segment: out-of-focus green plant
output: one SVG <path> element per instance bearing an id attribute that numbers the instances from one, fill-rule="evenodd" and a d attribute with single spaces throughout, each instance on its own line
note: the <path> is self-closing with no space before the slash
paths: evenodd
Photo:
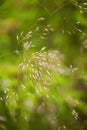
<path id="1" fill-rule="evenodd" d="M 86 59 L 87 49 L 87 38 L 86 34 L 87 30 L 86 16 L 87 10 L 87 4 L 85 0 L 81 1 L 73 0 L 69 2 L 63 0 L 58 2 L 59 1 L 43 1 L 39 0 L 33 1 L 17 1 L 18 5 L 15 1 L 8 0 L 10 1 L 1 2 L 1 7 L 0 9 L 3 14 L 1 17 L 2 19 L 0 22 L 1 28 L 0 35 L 1 39 L 0 44 L 1 50 L 1 54 L 7 53 L 7 49 L 12 50 L 12 54 L 15 54 L 15 57 L 18 57 L 18 61 L 15 61 L 10 53 L 9 57 L 13 63 L 14 60 L 16 64 L 7 63 L 8 59 L 5 58 L 4 62 L 0 67 L 0 129 L 3 130 L 30 130 L 40 129 L 45 130 L 65 130 L 63 129 L 71 130 L 75 130 L 79 129 L 83 130 L 87 128 L 87 102 L 86 98 L 87 84 L 87 63 Z M 14 41 L 14 35 L 16 35 L 18 29 L 22 30 L 28 27 L 32 28 L 28 31 L 22 32 L 16 36 L 18 43 L 12 44 L 16 42 L 16 38 Z M 35 23 L 31 26 L 32 19 L 35 19 Z M 2 55 L 0 61 L 3 61 L 3 56 Z M 37 16 L 43 16 L 45 17 L 39 17 Z M 36 20 L 37 17 L 39 18 Z"/>

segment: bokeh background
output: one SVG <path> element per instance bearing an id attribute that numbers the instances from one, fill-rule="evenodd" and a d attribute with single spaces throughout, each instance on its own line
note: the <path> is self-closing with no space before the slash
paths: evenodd
<path id="1" fill-rule="evenodd" d="M 0 130 L 34 130 L 38 129 L 47 130 L 78 130 L 86 130 L 87 128 L 87 74 L 87 0 L 53 0 L 55 1 L 49 0 L 0 0 Z M 51 55 L 55 55 L 55 51 L 51 50 L 56 50 L 59 52 L 57 56 L 60 57 L 63 55 L 63 63 L 61 59 L 55 60 L 55 64 L 59 63 L 61 66 L 58 72 L 54 72 L 51 81 L 49 81 L 51 84 L 47 86 L 43 85 L 42 80 L 36 85 L 37 82 L 38 81 L 34 82 L 33 76 L 27 80 L 26 77 L 30 75 L 26 72 L 33 73 L 28 70 L 24 72 L 20 71 L 18 67 L 22 63 L 27 64 L 25 60 L 29 58 L 33 63 L 31 54 L 37 52 L 42 48 L 42 52 L 45 49 L 42 47 L 46 47 L 46 52 L 51 51 Z M 32 44 L 36 47 L 32 49 L 26 53 L 27 44 L 23 44 L 27 42 L 31 42 L 28 40 L 32 40 Z M 39 92 L 36 91 L 36 86 L 39 88 Z M 49 60 L 49 66 L 51 66 L 52 62 L 51 64 Z M 42 70 L 41 73 L 45 73 Z M 32 36 L 30 34 L 33 32 Z M 47 72 L 49 76 L 49 72 L 47 71 Z M 45 77 L 45 74 L 42 75 Z M 31 37 L 33 38 L 29 39 Z M 26 57 L 26 59 L 23 58 Z M 28 33 L 28 38 L 27 37 Z"/>

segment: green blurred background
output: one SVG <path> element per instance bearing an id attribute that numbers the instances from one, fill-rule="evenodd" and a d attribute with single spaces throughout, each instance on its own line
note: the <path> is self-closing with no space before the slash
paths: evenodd
<path id="1" fill-rule="evenodd" d="M 0 0 L 0 130 L 42 130 L 75 130 L 79 129 L 80 130 L 87 130 L 87 94 L 86 96 L 87 90 L 87 0 L 53 0 L 55 1 L 49 0 Z M 27 54 L 23 52 L 23 39 L 29 31 L 35 32 L 35 29 L 37 32 L 40 27 L 40 31 L 33 34 L 32 39 L 35 48 L 30 50 L 30 54 L 39 51 L 42 47 L 46 46 L 46 51 L 53 50 L 57 50 L 64 55 L 62 66 L 66 69 L 70 69 L 71 71 L 69 75 L 65 74 L 59 74 L 55 72 L 54 76 L 51 80 L 52 84 L 48 87 L 47 86 L 48 91 L 43 90 L 43 84 L 36 85 L 42 90 L 38 93 L 35 88 L 36 84 L 33 84 L 32 81 L 34 79 L 25 80 L 24 74 L 18 70 L 18 64 L 23 61 L 23 56 L 27 55 L 32 61 L 32 57 Z M 47 94 L 50 98 L 45 98 Z M 56 76 L 56 81 L 54 80 Z M 45 36 L 43 36 L 43 32 Z"/>

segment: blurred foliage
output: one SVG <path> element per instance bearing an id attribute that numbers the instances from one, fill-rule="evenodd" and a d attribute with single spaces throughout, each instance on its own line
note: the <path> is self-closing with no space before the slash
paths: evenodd
<path id="1" fill-rule="evenodd" d="M 87 130 L 87 66 L 87 5 L 87 0 L 53 0 L 31 0 L 33 1 L 25 0 L 0 0 L 0 130 L 41 130 L 39 129 L 46 130 L 76 130 L 78 129 L 83 130 Z"/>

